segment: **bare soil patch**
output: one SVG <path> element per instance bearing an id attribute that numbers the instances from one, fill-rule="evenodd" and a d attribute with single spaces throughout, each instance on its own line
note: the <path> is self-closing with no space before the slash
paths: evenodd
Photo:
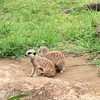
<path id="1" fill-rule="evenodd" d="M 98 72 L 98 68 L 94 67 L 91 67 L 90 64 L 89 66 L 85 60 L 86 59 L 82 56 L 78 56 L 80 57 L 67 57 L 66 60 L 66 68 L 65 72 L 61 74 L 57 73 L 58 74 L 54 77 L 52 78 L 57 79 L 58 79 L 66 81 L 73 83 L 74 82 L 90 82 L 88 81 L 92 82 L 90 81 L 94 82 L 100 80 L 100 79 L 97 74 Z M 0 62 L 0 66 L 6 66 L 4 65 L 14 64 L 20 66 L 21 66 L 24 71 L 26 75 L 26 76 L 30 74 L 32 65 L 31 64 L 30 60 L 28 59 L 30 58 L 23 58 L 19 60 L 7 59 L 1 59 Z"/>
<path id="2" fill-rule="evenodd" d="M 66 68 L 65 72 L 61 74 L 59 72 L 55 77 L 49 78 L 45 78 L 39 77 L 31 78 L 26 76 L 29 75 L 31 71 L 31 68 L 32 66 L 29 58 L 23 58 L 19 60 L 9 59 L 1 59 L 0 62 L 0 70 L 2 73 L 0 74 L 3 75 L 3 70 L 4 70 L 4 74 L 5 73 L 9 71 L 3 69 L 7 69 L 9 66 L 11 70 L 11 71 L 9 72 L 13 74 L 10 76 L 7 74 L 6 74 L 8 78 L 11 77 L 11 82 L 9 83 L 5 83 L 10 85 L 5 85 L 5 89 L 4 87 L 3 91 L 6 90 L 6 91 L 9 95 L 9 89 L 8 89 L 11 84 L 12 89 L 11 87 L 10 91 L 11 95 L 12 95 L 13 91 L 18 90 L 22 91 L 21 84 L 23 88 L 24 84 L 25 86 L 25 92 L 26 90 L 26 84 L 28 84 L 28 85 L 33 83 L 35 85 L 38 87 L 44 84 L 43 88 L 44 86 L 47 89 L 48 86 L 48 90 L 52 91 L 51 88 L 54 82 L 55 84 L 54 88 L 53 86 L 54 91 L 53 95 L 55 95 L 55 92 L 58 96 L 61 93 L 61 97 L 63 97 L 65 92 L 66 95 L 65 96 L 64 98 L 68 98 L 70 97 L 71 99 L 68 99 L 68 100 L 71 100 L 72 98 L 75 100 L 99 100 L 100 96 L 100 79 L 97 74 L 98 72 L 98 68 L 90 66 L 89 66 L 84 57 L 85 56 L 81 56 L 77 57 L 67 57 L 66 60 Z M 54 79 L 58 79 L 62 82 L 59 83 L 61 86 L 58 88 L 58 84 L 56 90 L 54 89 L 57 83 L 57 80 Z M 37 100 L 41 100 L 36 98 L 40 96 L 37 96 L 37 95 L 40 90 L 42 91 L 46 91 L 39 89 L 38 93 L 34 88 L 31 90 L 36 92 L 37 93 L 35 97 L 36 99 Z M 61 84 L 65 83 L 64 84 L 70 83 L 68 87 L 63 87 Z M 32 86 L 28 86 L 27 91 L 29 91 L 29 89 L 33 87 L 33 84 Z M 0 82 L 4 82 L 6 78 L 2 78 L 2 75 L 1 78 L 3 81 Z M 47 80 L 47 82 L 49 82 L 50 80 L 50 83 L 47 83 L 51 86 L 45 85 Z M 65 88 L 69 91 L 70 92 L 66 93 Z M 21 99 L 24 100 L 32 100 L 32 98 L 30 99 Z M 45 93 L 44 97 L 42 95 L 43 99 L 45 97 L 47 96 Z M 54 81 L 52 84 L 51 84 L 51 80 L 52 81 Z M 4 85 L 1 83 L 0 87 L 1 86 Z M 43 81 L 39 83 L 42 79 Z M 37 83 L 35 84 L 35 82 L 38 82 L 38 85 Z M 67 100 L 67 99 L 62 99 L 63 100 Z M 16 78 L 12 79 L 16 76 Z M 19 76 L 18 78 L 17 80 L 17 76 Z M 59 99 L 55 99 L 53 100 L 57 100 Z M 15 68 L 11 68 L 14 67 L 15 65 Z M 4 66 L 5 68 L 3 68 Z M 15 72 L 15 76 L 14 74 Z M 6 81 L 8 81 L 7 79 Z M 20 87 L 19 85 L 20 83 Z M 70 90 L 69 88 L 70 86 Z M 62 92 L 60 91 L 64 91 Z M 57 95 L 56 97 L 58 97 Z M 3 100 L 2 98 L 1 100 Z M 52 100 L 51 98 L 50 100 Z M 24 76 L 21 76 L 22 75 Z M 53 79 L 55 80 L 52 80 Z"/>

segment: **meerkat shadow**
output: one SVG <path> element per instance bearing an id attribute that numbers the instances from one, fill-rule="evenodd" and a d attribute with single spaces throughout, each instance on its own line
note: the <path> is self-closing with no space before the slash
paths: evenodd
<path id="1" fill-rule="evenodd" d="M 56 71 L 58 73 L 60 73 L 61 70 L 59 69 L 58 65 L 55 65 Z"/>

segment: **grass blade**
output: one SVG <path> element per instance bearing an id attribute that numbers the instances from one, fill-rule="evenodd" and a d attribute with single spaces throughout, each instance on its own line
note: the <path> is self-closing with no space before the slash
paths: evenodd
<path id="1" fill-rule="evenodd" d="M 27 94 L 18 94 L 20 95 L 13 96 L 7 99 L 8 100 L 13 100 L 25 97 L 30 96 Z"/>

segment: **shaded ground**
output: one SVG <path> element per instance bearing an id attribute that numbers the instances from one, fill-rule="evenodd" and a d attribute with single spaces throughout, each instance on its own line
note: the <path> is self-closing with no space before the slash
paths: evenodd
<path id="1" fill-rule="evenodd" d="M 98 68 L 92 67 L 87 64 L 83 56 L 78 56 L 80 57 L 70 57 L 66 58 L 66 69 L 64 73 L 62 74 L 57 73 L 56 77 L 54 77 L 54 78 L 62 80 L 68 81 L 72 83 L 75 82 L 94 82 L 100 80 L 100 79 L 97 74 L 98 72 Z M 32 65 L 31 64 L 29 59 L 28 58 L 24 58 L 20 60 L 14 60 L 4 59 L 0 60 L 0 66 L 4 65 L 13 64 L 20 65 L 23 69 L 26 75 L 29 75 L 30 74 Z"/>

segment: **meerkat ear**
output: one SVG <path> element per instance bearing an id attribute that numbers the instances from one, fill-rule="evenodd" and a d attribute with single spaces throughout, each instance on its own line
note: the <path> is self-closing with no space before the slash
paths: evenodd
<path id="1" fill-rule="evenodd" d="M 36 52 L 35 52 L 32 54 L 36 55 Z"/>

